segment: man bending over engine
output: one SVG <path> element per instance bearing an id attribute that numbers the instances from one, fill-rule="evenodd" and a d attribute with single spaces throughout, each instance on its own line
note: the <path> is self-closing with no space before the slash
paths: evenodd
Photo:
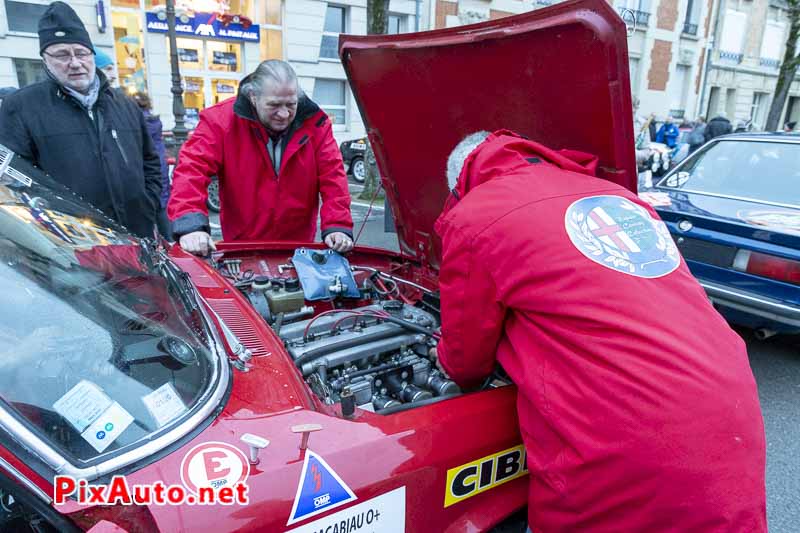
<path id="1" fill-rule="evenodd" d="M 757 392 L 744 344 L 714 309 L 681 258 L 665 226 L 650 207 L 626 189 L 593 176 L 597 158 L 572 151 L 557 152 L 508 131 L 474 133 L 459 144 L 448 160 L 448 178 L 452 193 L 435 227 L 443 243 L 440 283 L 442 304 L 442 340 L 438 347 L 439 364 L 461 386 L 477 385 L 499 362 L 518 387 L 518 414 L 530 470 L 529 525 L 533 531 L 648 532 L 765 532 L 765 437 Z"/>

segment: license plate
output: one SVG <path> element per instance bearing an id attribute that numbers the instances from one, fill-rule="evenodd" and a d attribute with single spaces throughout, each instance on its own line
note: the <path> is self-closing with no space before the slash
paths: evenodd
<path id="1" fill-rule="evenodd" d="M 365 150 L 366 148 L 366 144 L 360 143 L 351 143 L 350 148 L 354 150 Z"/>

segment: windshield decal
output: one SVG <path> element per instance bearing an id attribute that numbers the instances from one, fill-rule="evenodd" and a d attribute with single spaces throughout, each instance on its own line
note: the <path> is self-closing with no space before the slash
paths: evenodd
<path id="1" fill-rule="evenodd" d="M 143 402 L 156 422 L 159 428 L 162 427 L 185 412 L 187 409 L 184 403 L 171 383 L 166 383 L 152 392 L 142 397 Z"/>
<path id="2" fill-rule="evenodd" d="M 680 188 L 689 181 L 690 176 L 690 172 L 681 171 L 668 177 L 665 182 L 666 186 L 676 188 Z"/>
<path id="3" fill-rule="evenodd" d="M 99 387 L 88 381 L 82 380 L 52 405 L 55 411 L 63 417 L 79 432 L 83 432 L 89 425 L 95 421 L 114 403 Z"/>
<path id="4" fill-rule="evenodd" d="M 648 210 L 623 197 L 607 195 L 582 198 L 571 204 L 565 212 L 565 226 L 572 243 L 580 253 L 595 263 L 624 274 L 646 278 L 657 278 L 672 273 L 680 264 L 680 254 L 665 224 L 660 220 L 653 218 Z"/>
<path id="5" fill-rule="evenodd" d="M 101 453 L 121 435 L 134 420 L 132 416 L 119 403 L 114 402 L 101 416 L 84 431 L 81 435 L 97 452 Z"/>
<path id="6" fill-rule="evenodd" d="M 95 450 L 102 453 L 133 421 L 133 417 L 119 404 L 115 402 L 96 385 L 86 380 L 82 380 L 62 397 L 53 404 L 54 410 L 67 420 Z"/>

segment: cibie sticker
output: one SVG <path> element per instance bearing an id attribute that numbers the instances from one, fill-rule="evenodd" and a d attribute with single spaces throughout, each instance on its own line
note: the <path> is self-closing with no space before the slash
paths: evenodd
<path id="1" fill-rule="evenodd" d="M 524 445 L 519 445 L 490 455 L 448 470 L 444 503 L 444 507 L 448 507 L 466 499 L 518 478 L 527 474 L 526 457 Z"/>
<path id="2" fill-rule="evenodd" d="M 295 498 L 287 526 L 350 502 L 356 499 L 355 494 L 327 463 L 318 455 L 307 449 Z"/>
<path id="3" fill-rule="evenodd" d="M 587 258 L 607 268 L 626 274 L 646 278 L 657 278 L 673 272 L 680 264 L 680 255 L 664 223 L 652 217 L 646 209 L 625 198 L 618 196 L 605 195 L 583 198 L 570 205 L 565 214 L 565 227 L 572 243 Z"/>
<path id="4" fill-rule="evenodd" d="M 340 533 L 405 533 L 405 486 L 394 490 L 332 514 L 289 531 L 289 533 L 307 533 L 332 532 L 336 531 Z"/>
<path id="5" fill-rule="evenodd" d="M 202 488 L 220 489 L 224 487 L 234 487 L 238 484 L 245 482 L 249 474 L 249 463 L 244 453 L 235 446 L 222 442 L 206 442 L 193 447 L 184 457 L 181 464 L 181 479 L 184 486 L 195 494 Z"/>

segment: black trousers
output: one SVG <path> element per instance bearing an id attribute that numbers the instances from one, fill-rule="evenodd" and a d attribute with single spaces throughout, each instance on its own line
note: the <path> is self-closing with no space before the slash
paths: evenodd
<path id="1" fill-rule="evenodd" d="M 161 208 L 157 214 L 157 218 L 156 222 L 159 233 L 168 241 L 172 242 L 173 240 L 172 232 L 171 227 L 171 223 L 168 217 L 166 212 L 166 208 Z"/>

